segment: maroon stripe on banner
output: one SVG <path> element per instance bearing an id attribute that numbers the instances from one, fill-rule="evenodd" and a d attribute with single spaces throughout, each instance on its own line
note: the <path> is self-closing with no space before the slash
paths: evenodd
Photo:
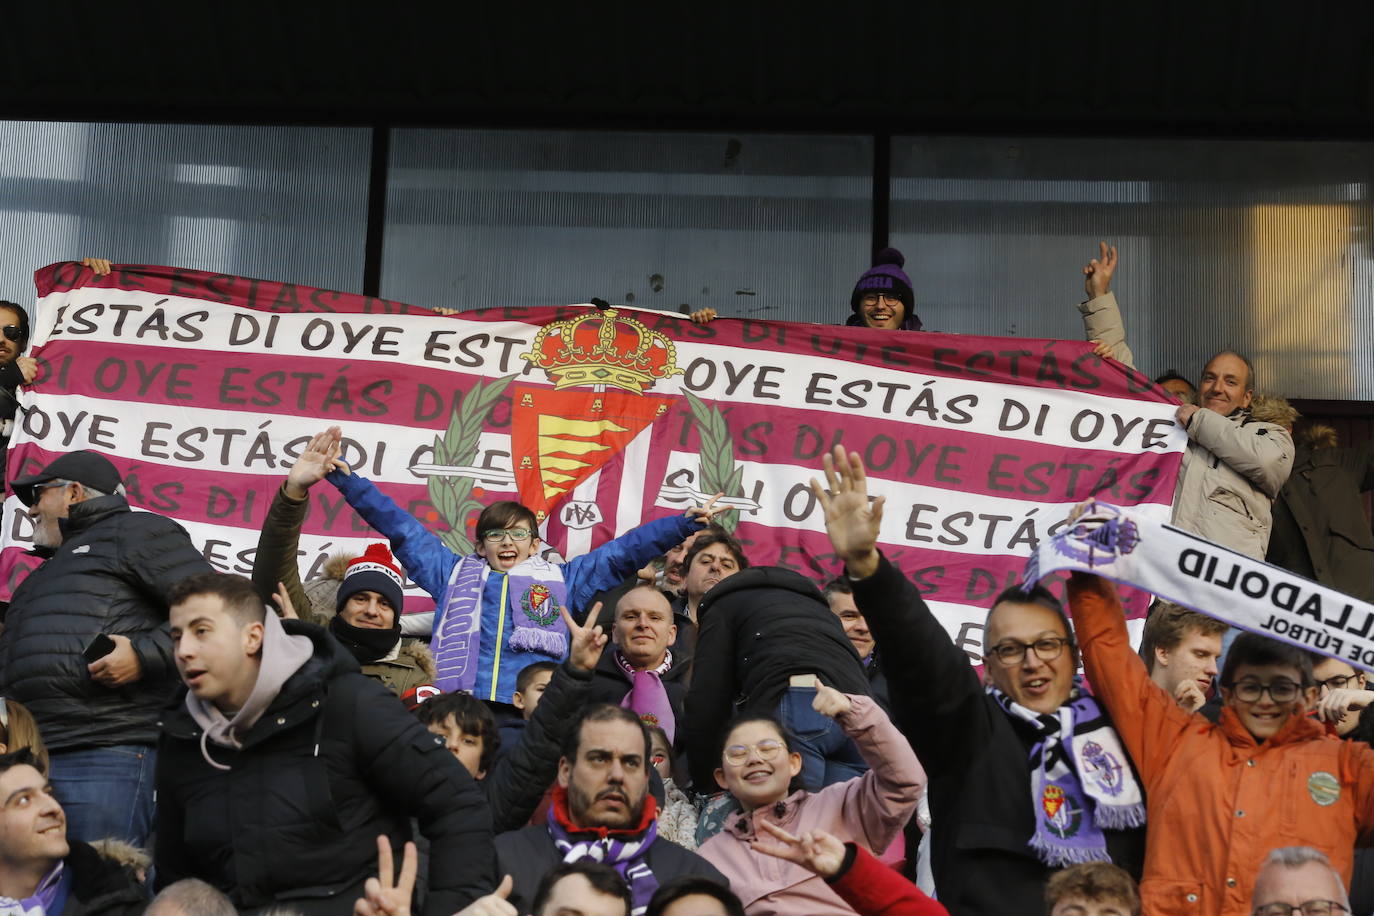
<path id="1" fill-rule="evenodd" d="M 748 403 L 707 402 L 720 408 L 730 427 L 738 457 L 752 461 L 818 466 L 821 455 L 838 443 L 858 449 L 874 477 L 1021 500 L 1076 501 L 1095 494 L 1120 504 L 1168 503 L 1181 454 L 1158 456 L 1172 421 L 1132 416 L 1130 399 L 1094 412 L 1086 428 L 1101 427 L 1110 442 L 1140 451 L 1132 453 L 1058 445 L 1026 438 L 1036 427 L 1027 412 L 1008 409 L 1009 397 L 1000 409 L 1006 436 L 969 432 L 954 424 L 968 412 L 937 408 L 946 424 L 938 428 L 916 426 L 899 418 L 911 415 L 924 420 L 935 407 L 917 411 L 906 404 L 915 394 L 893 404 L 894 417 L 863 416 L 860 424 L 845 424 L 837 414 Z M 370 421 L 433 431 L 446 428 L 455 400 L 480 377 L 455 371 L 408 366 L 402 374 L 390 363 L 293 356 L 288 365 L 273 354 L 243 354 L 234 363 L 197 360 L 195 351 L 124 344 L 101 344 L 99 359 L 83 358 L 82 345 L 58 340 L 43 349 L 44 367 L 36 386 L 40 394 L 66 394 L 175 407 L 210 407 L 258 416 L 263 411 L 306 418 L 321 428 L 337 422 L 362 437 Z M 655 449 L 697 450 L 700 442 L 685 399 L 654 428 Z M 168 461 L 173 454 L 195 454 L 175 446 L 171 425 L 150 416 L 147 459 Z M 487 428 L 507 429 L 511 408 L 508 394 L 500 399 Z"/>
<path id="2" fill-rule="evenodd" d="M 960 553 L 921 545 L 880 543 L 879 548 L 885 557 L 913 583 L 924 599 L 987 609 L 1004 589 L 1022 585 L 1028 555 L 991 551 L 985 554 Z M 802 529 L 770 529 L 745 521 L 735 533 L 743 544 L 751 566 L 781 566 L 811 578 L 820 586 L 830 579 L 844 573 L 844 568 L 824 532 Z M 1151 596 L 1136 589 L 1118 586 L 1128 617 L 1144 617 Z M 1062 598 L 1063 590 L 1058 576 L 1043 583 Z"/>
<path id="3" fill-rule="evenodd" d="M 258 414 L 265 411 L 317 420 L 320 427 L 352 421 L 387 423 L 415 428 L 442 429 L 447 426 L 456 395 L 484 377 L 467 371 L 383 361 L 245 352 L 235 354 L 116 343 L 87 344 L 60 338 L 41 348 L 40 373 L 34 387 L 40 395 L 68 394 L 186 408 L 209 408 Z M 527 365 L 512 351 L 499 364 L 511 375 Z"/>
<path id="4" fill-rule="evenodd" d="M 35 285 L 40 298 L 55 292 L 67 292 L 78 288 L 93 289 L 127 290 L 202 300 L 212 303 L 245 307 L 271 312 L 303 313 L 434 314 L 432 309 L 394 301 L 280 282 L 153 265 L 114 265 L 109 276 L 98 277 L 78 262 L 54 263 L 35 272 Z"/>

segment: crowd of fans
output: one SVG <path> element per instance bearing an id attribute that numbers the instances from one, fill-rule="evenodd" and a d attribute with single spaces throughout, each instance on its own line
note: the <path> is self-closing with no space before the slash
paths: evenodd
<path id="1" fill-rule="evenodd" d="M 716 501 L 644 525 L 566 564 L 545 559 L 534 514 L 517 502 L 493 502 L 480 512 L 475 553 L 462 557 L 340 458 L 341 429 L 320 431 L 287 473 L 263 523 L 252 579 L 214 572 L 180 525 L 155 513 L 131 511 L 116 467 L 95 452 L 71 452 L 7 484 L 28 510 L 41 563 L 15 589 L 0 631 L 0 914 L 361 914 L 365 916 L 809 916 L 813 914 L 1321 914 L 1374 912 L 1374 862 L 1355 848 L 1374 839 L 1374 727 L 1362 714 L 1374 700 L 1361 670 L 1230 628 L 1191 609 L 1157 601 L 1134 652 L 1113 585 L 1090 574 L 1069 577 L 1066 607 L 1045 587 L 1007 589 L 987 607 L 981 675 L 908 579 L 877 547 L 884 500 L 870 497 L 862 461 L 837 445 L 811 484 L 842 571 L 823 587 L 787 569 L 752 566 L 741 543 L 719 524 Z M 1374 542 L 1357 496 L 1374 488 L 1374 445 L 1342 449 L 1323 433 L 1293 443 L 1296 414 L 1282 399 L 1257 397 L 1254 367 L 1243 354 L 1221 350 L 1203 364 L 1196 384 L 1172 369 L 1159 378 L 1189 439 L 1172 507 L 1176 526 L 1372 601 Z M 329 484 L 387 541 L 332 564 L 324 580 L 302 583 L 296 553 L 313 486 Z M 896 333 L 922 330 L 900 253 L 886 249 L 856 283 L 847 323 Z M 1111 290 L 1118 254 L 1105 244 L 1085 268 L 1084 324 L 1098 354 L 1131 364 L 1122 310 Z M 0 412 L 7 441 L 20 387 L 35 378 L 24 309 L 0 302 Z M 407 577 L 435 599 L 433 613 L 401 615 Z"/>

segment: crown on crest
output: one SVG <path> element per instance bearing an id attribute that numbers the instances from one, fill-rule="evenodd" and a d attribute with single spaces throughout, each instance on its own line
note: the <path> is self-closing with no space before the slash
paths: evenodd
<path id="1" fill-rule="evenodd" d="M 641 394 L 656 381 L 683 372 L 675 363 L 675 346 L 668 337 L 613 309 L 605 309 L 546 325 L 536 334 L 531 351 L 520 356 L 546 372 L 556 390 L 576 386 L 603 385 Z"/>

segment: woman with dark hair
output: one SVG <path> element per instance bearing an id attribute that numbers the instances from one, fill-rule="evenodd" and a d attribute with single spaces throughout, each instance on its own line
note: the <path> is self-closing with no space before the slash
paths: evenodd
<path id="1" fill-rule="evenodd" d="M 926 777 L 908 742 L 871 697 L 846 695 L 817 681 L 814 710 L 835 720 L 855 743 L 870 769 L 861 776 L 833 784 L 813 794 L 794 782 L 802 771 L 802 755 L 794 750 L 784 727 L 773 717 L 752 715 L 736 718 L 725 731 L 715 781 L 738 801 L 743 810 L 725 820 L 724 829 L 702 845 L 698 852 L 725 874 L 750 916 L 821 916 L 851 914 L 853 910 L 815 873 L 799 864 L 775 859 L 753 849 L 756 842 L 774 838 L 765 825 L 771 825 L 795 835 L 822 829 L 878 855 L 895 839 L 915 811 Z"/>

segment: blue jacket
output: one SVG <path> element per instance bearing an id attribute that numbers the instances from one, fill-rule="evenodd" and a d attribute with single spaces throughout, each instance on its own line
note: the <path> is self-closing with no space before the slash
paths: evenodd
<path id="1" fill-rule="evenodd" d="M 361 517 L 391 542 L 391 549 L 404 565 L 407 575 L 434 598 L 442 609 L 451 573 L 461 558 L 435 535 L 362 476 L 334 471 L 327 478 Z M 653 520 L 561 566 L 570 614 L 579 619 L 586 605 L 599 593 L 614 586 L 703 526 L 697 520 L 675 515 Z M 509 601 L 503 606 L 500 598 L 506 574 L 494 571 L 487 578 L 483 592 L 478 673 L 475 694 L 482 699 L 510 704 L 518 673 L 527 665 L 541 660 L 562 660 L 539 652 L 512 649 L 509 642 L 515 627 L 506 620 Z M 436 634 L 443 622 L 436 613 L 431 632 Z M 496 646 L 496 634 L 501 633 L 501 646 Z"/>

